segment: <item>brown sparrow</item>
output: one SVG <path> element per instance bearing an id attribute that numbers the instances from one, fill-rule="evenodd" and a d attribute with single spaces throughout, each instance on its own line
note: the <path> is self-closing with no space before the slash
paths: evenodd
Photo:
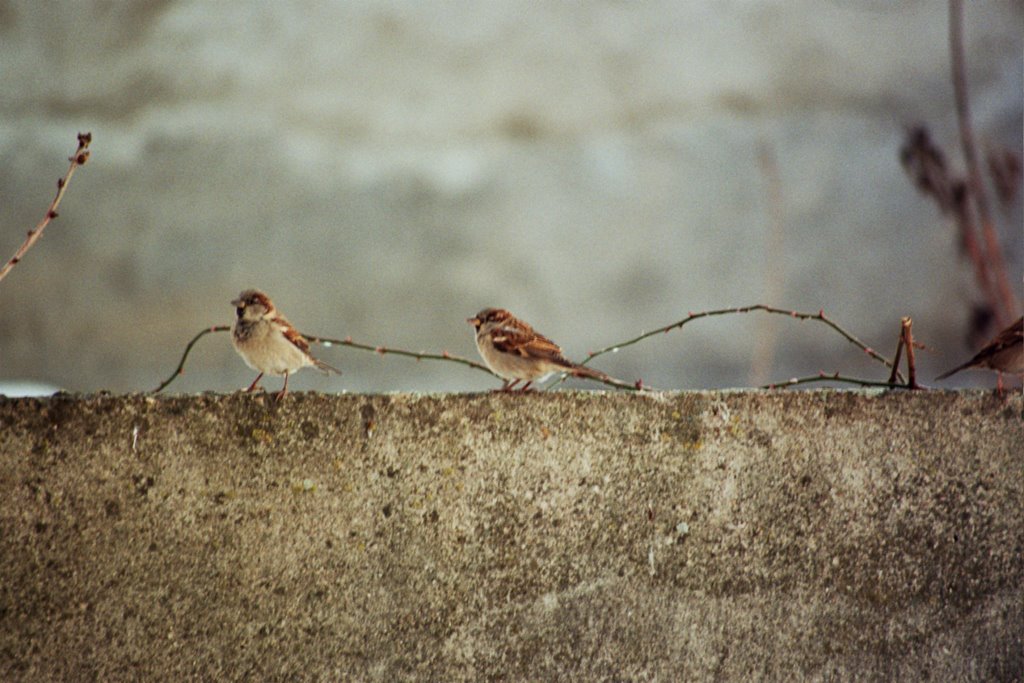
<path id="1" fill-rule="evenodd" d="M 281 398 L 286 394 L 289 375 L 304 367 L 313 366 L 328 374 L 332 372 L 341 374 L 339 370 L 313 357 L 309 351 L 309 343 L 276 309 L 272 301 L 261 291 L 251 289 L 243 291 L 232 303 L 236 308 L 237 318 L 232 331 L 232 344 L 247 365 L 260 373 L 246 391 L 253 391 L 264 374 L 284 376 L 284 386 L 276 397 Z"/>
<path id="2" fill-rule="evenodd" d="M 476 330 L 476 346 L 486 365 L 496 374 L 506 381 L 500 390 L 509 391 L 520 381 L 526 381 L 521 390 L 526 392 L 533 382 L 551 373 L 562 372 L 578 377 L 587 377 L 600 380 L 610 380 L 608 375 L 585 366 L 576 364 L 564 357 L 561 348 L 549 339 L 534 331 L 530 325 L 520 320 L 504 309 L 487 308 L 467 320 Z"/>
<path id="3" fill-rule="evenodd" d="M 973 357 L 968 361 L 937 377 L 936 380 L 942 380 L 964 369 L 971 368 L 985 368 L 996 370 L 998 374 L 997 385 L 997 391 L 1001 394 L 1003 390 L 1002 373 L 1006 372 L 1019 375 L 1024 375 L 1024 315 L 1014 323 L 1002 331 L 991 340 Z"/>

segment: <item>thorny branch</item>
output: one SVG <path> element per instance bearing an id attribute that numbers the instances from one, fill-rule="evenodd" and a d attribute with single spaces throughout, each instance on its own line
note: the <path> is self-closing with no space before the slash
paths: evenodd
<path id="1" fill-rule="evenodd" d="M 223 332 L 231 329 L 227 326 L 213 326 L 203 330 L 197 334 L 189 341 L 177 366 L 173 373 L 156 388 L 152 393 L 159 393 L 169 385 L 179 376 L 184 374 L 184 367 L 187 357 L 198 340 L 207 334 L 217 332 Z"/>
<path id="2" fill-rule="evenodd" d="M 341 340 L 324 337 L 302 335 L 311 342 L 320 344 L 326 347 L 336 345 L 375 352 L 382 355 L 390 354 L 424 360 L 435 360 L 452 362 L 464 365 L 494 375 L 487 367 L 479 363 L 451 354 L 446 351 L 439 354 L 423 352 L 416 352 L 356 342 L 349 338 Z M 158 393 L 164 389 L 183 373 L 186 360 L 193 347 L 199 339 L 209 333 L 230 331 L 230 326 L 213 326 L 203 330 L 193 337 L 187 345 L 175 371 L 151 393 Z"/>
<path id="3" fill-rule="evenodd" d="M 824 314 L 823 310 L 813 313 L 801 312 L 757 304 L 748 306 L 712 310 L 695 313 L 689 313 L 686 318 L 673 323 L 642 334 L 632 339 L 590 353 L 584 364 L 601 355 L 611 352 L 616 352 L 622 348 L 630 346 L 653 336 L 669 332 L 675 329 L 681 328 L 694 320 L 706 317 L 758 311 L 783 315 L 803 320 L 813 320 L 822 322 L 837 332 L 851 343 L 859 348 L 872 358 L 891 369 L 892 365 L 888 360 Z M 899 381 L 904 381 L 902 375 L 897 373 Z"/>
<path id="4" fill-rule="evenodd" d="M 584 364 L 599 356 L 637 343 L 649 337 L 683 327 L 687 323 L 698 318 L 756 311 L 763 311 L 805 320 L 816 320 L 826 324 L 877 361 L 892 369 L 893 375 L 888 382 L 865 380 L 843 376 L 837 372 L 830 375 L 823 372 L 816 376 L 763 385 L 762 388 L 779 388 L 812 382 L 829 381 L 842 382 L 866 386 L 904 388 L 904 379 L 898 370 L 899 348 L 895 362 L 890 362 L 825 315 L 823 311 L 808 313 L 776 308 L 759 304 L 745 307 L 712 310 L 689 314 L 685 319 L 643 334 L 630 340 L 590 353 Z M 350 337 L 338 339 L 313 335 L 303 335 L 312 343 L 317 343 L 327 347 L 338 345 L 385 355 L 390 354 L 422 360 L 432 360 L 452 362 L 494 375 L 487 367 L 480 363 L 444 351 L 440 353 L 417 352 L 377 345 L 366 344 L 354 341 Z M 209 333 L 230 331 L 229 326 L 212 326 L 201 331 L 189 341 L 173 373 L 151 393 L 159 393 L 183 373 L 187 357 L 198 340 Z M 655 390 L 646 386 L 639 380 L 633 384 L 610 378 L 603 380 L 594 379 L 614 388 L 638 391 Z M 550 386 L 558 384 L 566 380 L 568 375 L 564 375 Z M 917 388 L 913 379 L 911 388 Z M 911 341 L 917 348 L 922 346 Z"/>
<path id="5" fill-rule="evenodd" d="M 443 351 L 439 354 L 424 352 L 416 352 L 376 345 L 365 344 L 353 341 L 351 336 L 341 340 L 324 337 L 302 335 L 311 342 L 321 344 L 327 347 L 338 345 L 363 350 L 372 351 L 381 355 L 390 354 L 422 360 L 435 360 L 452 362 L 464 365 L 494 375 L 487 367 L 480 363 Z"/>
<path id="6" fill-rule="evenodd" d="M 483 364 L 444 351 L 440 353 L 416 352 L 378 345 L 373 345 L 357 342 L 348 337 L 344 339 L 337 339 L 312 335 L 303 335 L 309 342 L 320 344 L 328 348 L 334 345 L 375 352 L 381 355 L 396 355 L 421 360 L 447 361 L 463 365 L 495 376 L 493 372 Z M 186 346 L 182 356 L 174 372 L 151 393 L 158 393 L 167 387 L 179 376 L 184 373 L 184 366 L 190 352 L 198 340 L 209 333 L 230 331 L 230 326 L 213 326 L 203 330 L 193 337 Z M 639 382 L 635 385 L 610 378 L 606 380 L 596 380 L 617 388 L 640 391 L 644 389 Z"/>
<path id="7" fill-rule="evenodd" d="M 902 352 L 905 348 L 907 357 L 908 377 L 906 388 L 913 390 L 918 390 L 924 388 L 917 383 L 914 350 L 918 348 L 925 349 L 924 345 L 914 341 L 912 333 L 912 319 L 904 316 L 901 320 L 901 326 L 897 346 L 892 363 L 892 371 L 888 380 L 888 384 L 895 384 Z"/>
<path id="8" fill-rule="evenodd" d="M 340 345 L 363 350 L 373 351 L 382 355 L 391 354 L 423 360 L 437 360 L 454 362 L 483 371 L 491 375 L 496 376 L 489 368 L 482 364 L 444 351 L 439 354 L 420 352 L 414 352 L 382 346 L 375 346 L 354 342 L 350 337 L 342 340 L 313 336 L 305 336 L 310 342 L 323 344 L 325 346 Z M 629 390 L 640 391 L 645 390 L 641 383 L 631 384 L 610 377 L 606 379 L 594 378 L 586 378 L 614 387 Z"/>
<path id="9" fill-rule="evenodd" d="M 57 209 L 67 189 L 69 181 L 77 168 L 83 165 L 88 161 L 90 154 L 88 148 L 92 138 L 91 133 L 78 133 L 78 146 L 74 154 L 68 159 L 70 165 L 65 175 L 58 179 L 56 195 L 51 202 L 43 219 L 36 225 L 34 229 L 29 231 L 25 240 L 13 256 L 0 270 L 0 280 L 3 280 L 13 267 L 18 264 L 30 248 L 38 241 L 47 225 L 54 219 L 58 217 Z"/>
<path id="10" fill-rule="evenodd" d="M 884 381 L 867 380 L 844 376 L 837 372 L 833 374 L 828 374 L 821 371 L 818 375 L 799 378 L 795 378 L 785 381 L 761 386 L 762 389 L 776 389 L 811 383 L 822 382 L 836 382 L 852 384 L 865 387 L 876 387 L 894 389 L 907 389 L 905 385 Z"/>

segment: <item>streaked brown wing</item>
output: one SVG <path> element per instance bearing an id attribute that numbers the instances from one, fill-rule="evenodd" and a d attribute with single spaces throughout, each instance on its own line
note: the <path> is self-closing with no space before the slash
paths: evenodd
<path id="1" fill-rule="evenodd" d="M 551 340 L 529 329 L 498 328 L 491 332 L 492 343 L 498 351 L 517 355 L 526 358 L 545 359 L 563 365 L 569 363 L 562 354 L 561 348 Z"/>
<path id="2" fill-rule="evenodd" d="M 1005 349 L 1016 344 L 1024 343 L 1024 315 L 1012 325 L 1001 332 L 990 344 L 993 352 Z"/>
<path id="3" fill-rule="evenodd" d="M 274 320 L 278 325 L 284 335 L 289 341 L 306 354 L 309 355 L 309 342 L 284 318 L 278 315 Z"/>
<path id="4" fill-rule="evenodd" d="M 969 363 L 980 363 L 1013 346 L 1024 343 L 1024 315 L 1012 325 L 1002 331 L 995 337 L 973 357 Z"/>

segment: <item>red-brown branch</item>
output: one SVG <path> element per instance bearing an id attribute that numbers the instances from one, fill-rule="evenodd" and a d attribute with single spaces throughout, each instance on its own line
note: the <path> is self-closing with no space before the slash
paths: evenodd
<path id="1" fill-rule="evenodd" d="M 961 144 L 968 173 L 968 199 L 976 209 L 981 228 L 987 258 L 991 266 L 1000 305 L 994 309 L 1000 328 L 1009 324 L 1018 311 L 1018 305 L 1007 271 L 1001 245 L 995 227 L 986 190 L 982 178 L 969 108 L 963 40 L 963 0 L 950 0 L 949 11 L 949 31 L 952 77 Z"/>
<path id="2" fill-rule="evenodd" d="M 25 240 L 15 253 L 0 270 L 0 281 L 4 278 L 22 259 L 30 248 L 40 239 L 44 230 L 52 220 L 58 217 L 57 209 L 66 191 L 71 178 L 77 168 L 85 164 L 89 158 L 90 154 L 88 148 L 91 141 L 91 133 L 78 133 L 78 146 L 74 154 L 68 159 L 70 165 L 65 175 L 57 181 L 57 191 L 43 218 L 34 228 L 28 232 Z"/>

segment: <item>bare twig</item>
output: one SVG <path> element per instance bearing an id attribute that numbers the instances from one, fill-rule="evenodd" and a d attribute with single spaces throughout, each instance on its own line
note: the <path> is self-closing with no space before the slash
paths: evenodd
<path id="1" fill-rule="evenodd" d="M 904 335 L 902 333 L 902 327 L 901 330 L 901 334 L 898 335 L 898 340 L 892 363 L 892 369 L 888 379 L 888 383 L 892 384 L 896 383 L 896 376 L 902 357 L 902 353 L 905 343 Z"/>
<path id="2" fill-rule="evenodd" d="M 416 352 L 376 345 L 365 344 L 353 341 L 350 337 L 343 339 L 335 339 L 324 337 L 303 335 L 312 343 L 318 343 L 327 347 L 338 345 L 363 350 L 372 351 L 381 355 L 389 354 L 423 360 L 433 360 L 454 362 L 494 375 L 487 367 L 480 363 L 444 351 L 440 353 Z"/>
<path id="3" fill-rule="evenodd" d="M 700 318 L 757 311 L 783 315 L 803 320 L 813 320 L 822 322 L 837 332 L 852 344 L 858 347 L 873 359 L 891 369 L 892 365 L 887 359 L 832 320 L 826 316 L 822 310 L 816 313 L 801 312 L 757 304 L 748 306 L 704 311 L 696 313 L 689 313 L 686 318 L 673 323 L 642 334 L 629 340 L 590 353 L 584 364 L 601 355 L 627 347 L 656 335 L 666 333 L 678 328 L 682 328 L 686 324 Z M 899 380 L 903 381 L 902 376 L 898 373 Z"/>
<path id="4" fill-rule="evenodd" d="M 656 392 L 661 390 L 645 384 L 643 380 L 639 379 L 632 383 L 624 381 L 608 376 L 604 378 L 581 376 L 577 378 L 600 382 L 608 386 L 629 391 L 646 392 Z M 544 390 L 550 389 L 566 381 L 574 376 L 570 372 L 566 372 L 547 380 L 547 384 L 542 387 Z"/>
<path id="5" fill-rule="evenodd" d="M 857 385 L 867 387 L 879 387 L 893 389 L 904 389 L 908 388 L 906 385 L 895 383 L 860 379 L 841 375 L 837 372 L 832 374 L 821 372 L 817 375 L 799 378 L 794 378 L 782 382 L 760 386 L 763 389 L 777 389 L 811 383 L 824 382 L 837 382 Z"/>
<path id="6" fill-rule="evenodd" d="M 904 347 L 906 350 L 908 376 L 907 387 L 913 390 L 918 390 L 922 388 L 916 381 L 915 348 L 916 344 L 914 341 L 912 331 L 912 319 L 904 316 L 901 320 L 901 336 L 904 341 Z"/>
<path id="7" fill-rule="evenodd" d="M 1009 324 L 1019 308 L 1007 271 L 999 239 L 996 233 L 988 198 L 982 179 L 969 108 L 963 40 L 963 0 L 949 0 L 949 35 L 953 86 L 962 148 L 968 171 L 969 196 L 977 210 L 988 259 L 991 264 L 1001 305 L 995 310 L 1000 327 Z"/>
<path id="8" fill-rule="evenodd" d="M 616 345 L 590 353 L 583 364 L 601 355 L 632 345 L 657 334 L 666 333 L 698 318 L 756 311 L 785 315 L 802 320 L 815 320 L 824 323 L 877 361 L 893 369 L 897 382 L 905 381 L 894 365 L 825 315 L 823 311 L 816 313 L 807 313 L 771 307 L 758 304 L 744 307 L 712 310 L 689 314 L 686 318 Z M 337 339 L 312 335 L 303 335 L 311 342 L 329 347 L 336 345 L 374 352 L 383 355 L 392 354 L 422 360 L 432 360 L 452 362 L 494 375 L 487 367 L 480 363 L 445 352 L 438 353 L 417 352 L 357 342 L 349 338 Z M 892 382 L 879 382 L 841 376 L 838 372 L 833 375 L 822 373 L 812 378 L 793 379 L 785 382 L 766 385 L 762 388 L 773 388 L 820 381 L 833 381 L 857 384 L 865 386 L 902 387 Z M 200 331 L 187 345 L 175 371 L 152 392 L 158 394 L 182 374 L 187 357 L 198 340 L 208 333 L 228 331 L 229 326 L 213 326 Z M 605 379 L 594 378 L 607 385 L 622 389 L 640 391 L 654 391 L 640 380 L 633 384 L 609 377 Z M 564 375 L 555 384 L 564 381 L 568 375 Z"/>
<path id="9" fill-rule="evenodd" d="M 184 374 L 184 366 L 187 358 L 193 347 L 198 341 L 202 337 L 209 333 L 229 331 L 231 327 L 225 326 L 213 326 L 205 329 L 194 336 L 188 343 L 178 364 L 173 373 L 156 388 L 151 393 L 159 393 L 169 385 L 179 376 Z"/>
<path id="10" fill-rule="evenodd" d="M 88 161 L 90 154 L 88 148 L 91 141 L 91 133 L 78 133 L 78 146 L 74 154 L 68 159 L 70 165 L 65 175 L 58 180 L 56 195 L 51 202 L 43 219 L 38 223 L 34 229 L 29 231 L 25 240 L 13 256 L 0 270 L 0 281 L 16 266 L 27 252 L 38 240 L 49 223 L 58 216 L 57 209 L 67 189 L 69 181 L 77 168 L 83 165 Z"/>
<path id="11" fill-rule="evenodd" d="M 924 346 L 914 341 L 912 333 L 912 319 L 906 316 L 902 318 L 897 347 L 892 364 L 892 371 L 888 380 L 889 385 L 895 383 L 902 350 L 906 350 L 907 359 L 908 377 L 906 388 L 913 390 L 923 389 L 916 381 L 915 348 L 924 348 Z"/>
<path id="12" fill-rule="evenodd" d="M 311 336 L 305 338 L 311 342 L 320 343 L 326 346 L 341 345 L 363 350 L 373 351 L 382 355 L 391 354 L 414 358 L 418 360 L 438 360 L 454 362 L 483 371 L 491 375 L 496 376 L 491 370 L 482 364 L 468 359 L 453 355 L 446 351 L 439 354 L 435 354 L 423 352 L 414 352 L 381 346 L 375 346 L 358 343 L 353 341 L 349 338 L 342 340 Z M 632 384 L 610 377 L 605 378 L 589 378 L 617 388 L 635 391 L 649 390 L 640 382 Z"/>
<path id="13" fill-rule="evenodd" d="M 359 343 L 347 338 L 342 340 L 310 335 L 303 335 L 308 341 L 328 347 L 335 345 L 376 352 L 382 355 L 389 354 L 413 358 L 420 360 L 435 360 L 452 362 L 464 365 L 494 375 L 487 367 L 474 361 L 450 354 L 446 351 L 439 354 L 416 352 Z M 193 347 L 199 339 L 209 333 L 230 331 L 230 326 L 212 326 L 201 331 L 192 338 L 187 345 L 175 371 L 151 393 L 158 393 L 164 389 L 183 373 L 186 360 Z"/>

